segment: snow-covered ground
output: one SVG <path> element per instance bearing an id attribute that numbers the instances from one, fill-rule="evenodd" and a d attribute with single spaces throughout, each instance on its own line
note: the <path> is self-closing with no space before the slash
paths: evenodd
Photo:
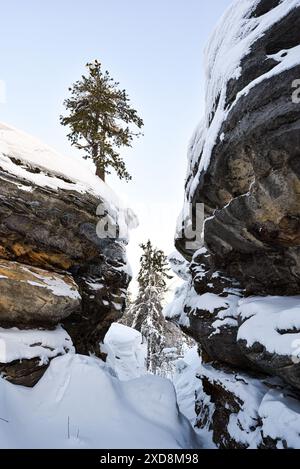
<path id="1" fill-rule="evenodd" d="M 184 448 L 214 448 L 211 432 L 207 428 L 196 430 L 195 393 L 201 400 L 205 398 L 198 375 L 205 375 L 207 379 L 215 380 L 244 403 L 239 413 L 232 415 L 227 431 L 233 439 L 254 448 L 261 442 L 261 436 L 282 439 L 291 447 L 299 448 L 300 418 L 299 403 L 291 396 L 283 396 L 282 391 L 252 378 L 228 373 L 202 365 L 196 347 L 189 350 L 182 359 L 177 360 L 175 374 L 172 380 L 147 374 L 145 365 L 146 351 L 140 332 L 119 324 L 113 324 L 105 339 L 103 350 L 108 354 L 106 363 L 94 357 L 75 355 L 69 335 L 61 328 L 53 331 L 23 331 L 21 335 L 18 330 L 0 331 L 0 354 L 2 362 L 23 358 L 41 357 L 41 365 L 59 351 L 65 355 L 53 359 L 41 381 L 32 389 L 13 385 L 0 377 L 0 448 Z M 270 314 L 275 318 L 271 334 L 264 336 L 276 347 L 280 345 L 277 339 L 272 339 L 275 329 L 298 327 L 299 297 L 279 298 L 273 297 L 259 298 L 253 297 L 239 302 L 239 313 L 248 319 L 240 329 L 241 335 L 249 341 L 257 339 L 265 324 L 269 325 Z M 256 419 L 261 419 L 263 429 L 251 430 Z M 257 327 L 245 326 L 251 320 Z M 208 409 L 213 405 L 207 401 Z M 243 422 L 242 430 L 238 422 Z"/>
<path id="2" fill-rule="evenodd" d="M 105 342 L 108 355 L 107 363 L 93 357 L 77 355 L 72 352 L 54 359 L 40 382 L 32 389 L 13 385 L 0 378 L 0 448 L 107 448 L 146 449 L 151 448 L 184 449 L 197 448 L 199 444 L 198 439 L 188 420 L 178 409 L 175 389 L 172 382 L 160 377 L 146 374 L 143 365 L 145 351 L 140 333 L 115 323 L 108 334 Z"/>
<path id="3" fill-rule="evenodd" d="M 0 448 L 169 448 L 192 448 L 196 446 L 196 440 L 189 422 L 178 410 L 175 391 L 172 382 L 156 376 L 147 376 L 127 381 L 120 381 L 108 366 L 98 359 L 72 354 L 54 359 L 41 381 L 32 389 L 15 386 L 0 378 Z"/>

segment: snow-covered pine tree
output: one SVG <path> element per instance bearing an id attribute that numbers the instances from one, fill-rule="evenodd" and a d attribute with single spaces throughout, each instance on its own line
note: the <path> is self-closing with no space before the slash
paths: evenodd
<path id="1" fill-rule="evenodd" d="M 88 76 L 84 76 L 69 88 L 72 96 L 64 101 L 64 105 L 69 115 L 60 117 L 61 124 L 70 128 L 68 138 L 75 147 L 85 151 L 84 157 L 93 159 L 96 166 L 96 174 L 105 181 L 105 174 L 109 174 L 109 168 L 113 168 L 116 172 L 120 179 L 130 180 L 131 177 L 127 170 L 124 162 L 119 153 L 118 149 L 124 146 L 130 147 L 134 136 L 140 136 L 140 132 L 134 132 L 130 126 L 135 125 L 139 130 L 143 125 L 143 121 L 138 115 L 136 110 L 131 107 L 129 98 L 125 90 L 119 89 L 119 83 L 114 81 L 107 71 L 103 72 L 101 68 L 101 63 L 97 61 L 87 64 Z"/>
<path id="2" fill-rule="evenodd" d="M 162 352 L 166 346 L 165 335 L 165 320 L 162 313 L 164 296 L 167 290 L 167 282 L 172 278 L 169 274 L 169 269 L 167 259 L 163 251 L 153 247 L 150 240 L 145 244 L 141 245 L 143 252 L 140 262 L 140 269 L 138 277 L 139 291 L 136 299 L 129 308 L 122 322 L 128 326 L 138 330 L 143 336 L 147 342 L 147 368 L 149 372 L 156 374 L 160 368 Z"/>

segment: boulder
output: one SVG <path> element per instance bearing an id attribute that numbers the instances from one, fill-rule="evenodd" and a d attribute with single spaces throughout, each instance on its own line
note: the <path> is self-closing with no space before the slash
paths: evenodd
<path id="1" fill-rule="evenodd" d="M 242 296 L 243 292 L 238 282 L 234 279 L 229 278 L 219 271 L 215 271 L 210 267 L 211 257 L 206 249 L 202 249 L 196 252 L 190 265 L 191 279 L 191 285 L 183 301 L 183 307 L 186 320 L 179 322 L 185 332 L 196 340 L 200 346 L 203 360 L 207 362 L 219 361 L 228 365 L 237 366 L 241 368 L 247 368 L 251 367 L 251 363 L 242 353 L 237 341 L 238 325 L 238 303 Z"/>
<path id="2" fill-rule="evenodd" d="M 112 323 L 121 319 L 125 311 L 126 303 L 127 288 L 131 279 L 131 273 L 127 266 L 126 249 L 126 244 L 120 241 L 108 239 L 102 240 L 99 244 L 99 254 L 94 260 L 80 267 L 73 273 L 75 281 L 77 282 L 82 298 L 82 308 L 81 312 L 76 312 L 63 321 L 64 326 L 71 336 L 78 353 L 86 354 L 91 353 L 101 356 L 99 344 L 104 338 Z"/>
<path id="3" fill-rule="evenodd" d="M 36 358 L 29 360 L 21 360 L 6 364 L 0 364 L 0 376 L 4 379 L 8 381 L 13 384 L 28 387 L 34 387 L 42 377 L 47 369 L 49 365 L 48 363 L 43 365 L 40 364 L 40 360 Z"/>
<path id="4" fill-rule="evenodd" d="M 70 275 L 62 275 L 15 262 L 0 260 L 0 325 L 37 326 L 46 325 L 50 326 L 58 323 L 76 311 L 80 310 L 80 302 L 81 298 L 78 290 L 78 286 Z"/>

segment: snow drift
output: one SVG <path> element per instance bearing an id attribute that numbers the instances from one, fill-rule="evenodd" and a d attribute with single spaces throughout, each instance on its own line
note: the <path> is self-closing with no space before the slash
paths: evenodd
<path id="1" fill-rule="evenodd" d="M 0 378 L 0 448 L 127 448 L 166 448 L 171 449 L 190 448 L 196 445 L 194 434 L 189 423 L 178 410 L 175 391 L 171 382 L 160 377 L 148 376 L 124 382 L 119 381 L 109 367 L 103 362 L 95 358 L 70 354 L 54 359 L 41 381 L 32 389 L 17 387 Z"/>

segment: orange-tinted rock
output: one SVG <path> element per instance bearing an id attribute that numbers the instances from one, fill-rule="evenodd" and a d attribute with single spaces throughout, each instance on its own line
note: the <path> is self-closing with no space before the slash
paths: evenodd
<path id="1" fill-rule="evenodd" d="M 66 274 L 62 275 L 15 262 L 0 260 L 0 325 L 33 325 L 37 326 L 43 324 L 54 325 L 61 321 L 80 308 L 80 297 L 77 286 L 72 277 Z"/>

